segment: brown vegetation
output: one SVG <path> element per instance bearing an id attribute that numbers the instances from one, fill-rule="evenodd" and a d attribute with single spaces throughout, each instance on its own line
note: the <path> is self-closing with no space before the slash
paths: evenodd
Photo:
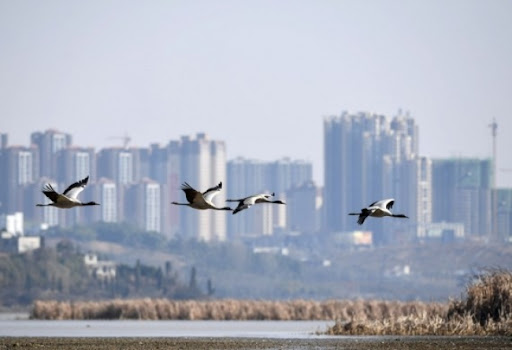
<path id="1" fill-rule="evenodd" d="M 328 334 L 339 335 L 508 335 L 512 335 L 512 272 L 501 270 L 490 270 L 480 275 L 476 275 L 468 285 L 465 299 L 452 301 L 448 304 L 446 312 L 425 313 L 418 315 L 410 315 L 395 317 L 387 317 L 375 320 L 356 318 L 349 320 L 339 320 L 333 327 L 328 330 Z"/>
<path id="2" fill-rule="evenodd" d="M 119 299 L 97 302 L 74 302 L 36 301 L 32 311 L 32 318 L 41 319 L 117 319 L 180 320 L 337 320 L 336 324 L 328 330 L 326 334 L 339 335 L 512 335 L 512 272 L 496 270 L 478 276 L 467 286 L 467 297 L 463 300 L 446 303 L 437 303 L 361 300 L 338 300 L 316 301 L 307 300 L 273 301 L 238 300 L 231 299 L 217 300 L 195 300 L 181 301 L 165 299 L 145 299 L 125 300 Z"/>
<path id="3" fill-rule="evenodd" d="M 32 310 L 32 318 L 39 319 L 133 319 L 166 320 L 176 319 L 181 320 L 327 320 L 356 319 L 375 320 L 405 316 L 418 317 L 425 314 L 437 314 L 446 312 L 447 308 L 446 304 L 416 302 L 345 300 L 314 301 L 308 300 L 272 301 L 240 300 L 229 299 L 219 300 L 190 300 L 184 301 L 164 299 L 119 299 L 96 302 L 74 302 L 36 301 Z"/>
<path id="4" fill-rule="evenodd" d="M 459 316 L 470 315 L 473 321 L 483 326 L 491 321 L 498 322 L 508 320 L 512 320 L 512 271 L 492 270 L 484 274 L 474 276 L 472 282 L 468 285 L 466 293 L 467 295 L 466 299 L 452 302 L 448 311 L 448 318 L 455 319 Z"/>

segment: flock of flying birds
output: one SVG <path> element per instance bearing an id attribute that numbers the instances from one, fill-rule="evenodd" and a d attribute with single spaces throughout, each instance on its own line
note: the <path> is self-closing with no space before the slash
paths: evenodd
<path id="1" fill-rule="evenodd" d="M 171 204 L 188 206 L 194 209 L 203 210 L 209 209 L 216 210 L 226 210 L 231 211 L 235 214 L 256 204 L 268 203 L 277 204 L 287 204 L 280 200 L 272 200 L 271 198 L 275 196 L 275 193 L 270 194 L 262 193 L 238 199 L 227 199 L 226 202 L 238 202 L 237 207 L 233 209 L 229 206 L 221 207 L 216 206 L 213 202 L 214 197 L 222 190 L 222 182 L 202 193 L 196 190 L 186 182 L 180 187 L 184 192 L 188 203 L 183 203 L 173 202 Z M 63 209 L 67 209 L 79 206 L 84 206 L 101 205 L 93 201 L 89 202 L 82 202 L 78 199 L 78 195 L 83 191 L 88 182 L 89 176 L 87 177 L 68 186 L 63 193 L 59 193 L 48 183 L 44 185 L 42 191 L 45 196 L 52 201 L 47 204 L 38 204 L 35 206 L 51 206 Z M 379 218 L 386 216 L 400 218 L 409 218 L 403 214 L 393 214 L 391 210 L 394 203 L 394 199 L 386 199 L 377 201 L 364 208 L 358 213 L 349 213 L 349 215 L 358 215 L 358 224 L 362 225 L 368 216 Z"/>

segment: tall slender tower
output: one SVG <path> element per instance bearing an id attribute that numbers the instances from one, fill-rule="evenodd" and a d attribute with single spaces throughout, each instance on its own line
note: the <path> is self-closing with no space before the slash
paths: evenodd
<path id="1" fill-rule="evenodd" d="M 498 125 L 494 117 L 493 120 L 491 124 L 489 124 L 490 129 L 491 127 L 492 143 L 492 148 L 493 168 L 492 181 L 491 185 L 493 189 L 496 187 L 496 173 L 497 149 L 496 145 L 497 137 L 497 133 Z"/>
<path id="2" fill-rule="evenodd" d="M 492 141 L 492 164 L 491 193 L 491 197 L 492 213 L 491 211 L 492 219 L 492 225 L 490 233 L 491 237 L 490 236 L 491 241 L 498 241 L 497 232 L 497 188 L 496 184 L 497 168 L 497 133 L 498 125 L 494 117 L 492 123 L 488 125 L 491 129 Z"/>

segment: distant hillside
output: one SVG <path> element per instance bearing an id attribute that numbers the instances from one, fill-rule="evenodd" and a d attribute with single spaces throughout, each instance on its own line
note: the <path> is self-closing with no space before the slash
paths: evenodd
<path id="1" fill-rule="evenodd" d="M 215 287 L 214 297 L 252 299 L 262 298 L 270 299 L 310 298 L 315 299 L 342 298 L 373 298 L 393 300 L 446 300 L 451 297 L 459 297 L 467 280 L 473 273 L 489 267 L 499 267 L 512 269 L 512 245 L 483 245 L 474 243 L 438 244 L 428 244 L 397 247 L 383 247 L 360 250 L 352 250 L 330 247 L 314 259 L 300 260 L 295 253 L 297 249 L 291 247 L 288 257 L 277 253 L 253 253 L 253 249 L 240 243 L 209 244 L 188 242 L 178 245 L 168 245 L 157 250 L 131 247 L 98 241 L 81 242 L 81 249 L 90 249 L 117 261 L 130 264 L 137 259 L 148 265 L 161 266 L 170 260 L 180 276 L 187 276 L 193 266 L 197 269 L 198 285 L 205 286 L 210 279 Z"/>
<path id="2" fill-rule="evenodd" d="M 53 228 L 44 236 L 48 247 L 54 246 L 63 239 L 71 240 L 81 252 L 93 252 L 106 259 L 133 266 L 138 262 L 161 270 L 169 262 L 178 278 L 187 282 L 192 270 L 196 271 L 197 284 L 202 291 L 210 287 L 210 294 L 216 298 L 265 299 L 297 299 L 364 298 L 368 299 L 444 301 L 451 297 L 460 297 L 468 280 L 474 273 L 486 268 L 499 267 L 512 270 L 512 244 L 497 245 L 469 241 L 449 243 L 434 242 L 358 249 L 337 244 L 333 238 L 327 235 L 307 235 L 291 236 L 283 234 L 240 242 L 217 242 L 207 243 L 181 239 L 168 240 L 156 232 L 141 232 L 131 225 L 99 223 L 91 226 L 68 229 Z"/>
<path id="3" fill-rule="evenodd" d="M 31 304 L 35 299 L 44 300 L 99 300 L 113 298 L 158 297 L 178 299 L 185 299 L 204 298 L 206 294 L 200 289 L 195 278 L 195 268 L 188 282 L 183 283 L 169 260 L 163 266 L 151 266 L 143 264 L 138 260 L 133 264 L 117 263 L 115 267 L 115 276 L 110 275 L 106 277 L 101 272 L 85 264 L 84 255 L 69 240 L 60 241 L 53 247 L 47 247 L 21 254 L 0 254 L 0 308 L 7 307 L 21 307 Z"/>

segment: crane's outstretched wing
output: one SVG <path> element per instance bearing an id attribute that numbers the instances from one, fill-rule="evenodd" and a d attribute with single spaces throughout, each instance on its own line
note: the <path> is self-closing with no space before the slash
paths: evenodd
<path id="1" fill-rule="evenodd" d="M 371 211 L 365 208 L 364 207 L 361 211 L 361 213 L 359 215 L 357 223 L 360 225 L 362 225 L 367 217 L 370 215 Z"/>
<path id="2" fill-rule="evenodd" d="M 393 197 L 388 199 L 384 199 L 376 201 L 369 205 L 368 208 L 375 207 L 385 208 L 389 210 L 392 208 L 394 201 Z"/>
<path id="3" fill-rule="evenodd" d="M 42 190 L 42 193 L 53 202 L 55 203 L 61 195 L 55 191 L 51 184 L 47 183 L 48 184 L 45 184 Z"/>
<path id="4" fill-rule="evenodd" d="M 378 204 L 380 201 L 376 201 L 372 203 L 367 207 L 372 207 Z"/>
<path id="5" fill-rule="evenodd" d="M 386 205 L 386 208 L 389 210 L 391 210 L 393 206 L 394 202 L 394 199 L 390 199 Z"/>
<path id="6" fill-rule="evenodd" d="M 63 195 L 68 197 L 70 198 L 77 199 L 77 196 L 83 191 L 86 186 L 88 182 L 89 176 L 87 176 L 87 177 L 70 185 L 63 193 Z"/>
<path id="7" fill-rule="evenodd" d="M 201 193 L 196 190 L 190 186 L 186 181 L 184 184 L 183 182 L 181 189 L 184 191 L 188 202 L 192 204 L 193 203 L 199 199 L 198 196 L 201 196 Z"/>
<path id="8" fill-rule="evenodd" d="M 205 201 L 212 203 L 213 198 L 219 193 L 222 188 L 222 182 L 220 182 L 217 186 L 210 188 L 207 190 L 202 194 Z"/>

